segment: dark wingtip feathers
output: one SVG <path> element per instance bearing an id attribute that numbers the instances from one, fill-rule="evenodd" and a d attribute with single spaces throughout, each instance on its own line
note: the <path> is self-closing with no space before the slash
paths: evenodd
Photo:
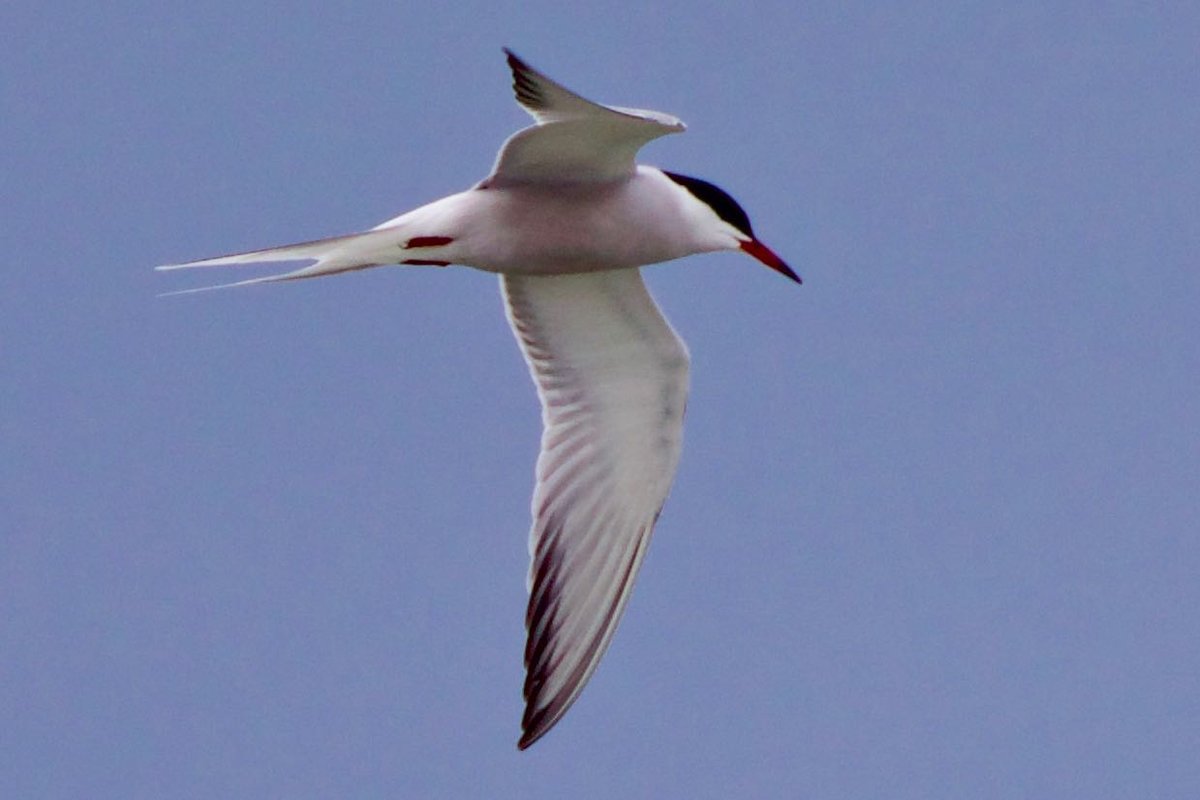
<path id="1" fill-rule="evenodd" d="M 504 46 L 503 51 L 513 76 L 513 89 L 519 103 L 531 109 L 538 109 L 544 106 L 545 100 L 541 93 L 534 77 L 535 73 L 532 68 L 511 50 Z"/>

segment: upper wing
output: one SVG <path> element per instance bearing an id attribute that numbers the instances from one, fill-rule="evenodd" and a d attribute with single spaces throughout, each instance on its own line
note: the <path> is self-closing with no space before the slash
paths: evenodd
<path id="1" fill-rule="evenodd" d="M 588 681 L 614 633 L 678 463 L 688 382 L 687 349 L 662 316 L 635 269 L 555 276 L 502 276 L 508 316 L 530 368 L 542 403 L 544 429 L 532 505 L 530 596 L 527 611 L 525 710 L 520 748 L 528 747 L 558 721 Z"/>
<path id="2" fill-rule="evenodd" d="M 574 93 L 532 68 L 509 50 L 505 49 L 517 100 L 534 117 L 536 124 L 511 136 L 500 150 L 489 182 L 547 182 L 615 180 L 633 173 L 636 152 L 646 143 L 659 136 L 684 130 L 685 126 L 677 118 L 659 112 L 609 107 L 592 102 Z"/>

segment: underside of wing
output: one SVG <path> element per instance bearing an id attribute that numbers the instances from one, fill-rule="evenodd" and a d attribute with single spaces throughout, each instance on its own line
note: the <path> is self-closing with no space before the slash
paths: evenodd
<path id="1" fill-rule="evenodd" d="M 520 748 L 529 747 L 558 721 L 588 681 L 616 629 L 679 460 L 688 381 L 687 350 L 662 316 L 635 269 L 559 276 L 506 276 L 502 278 L 509 319 L 532 372 L 542 405 L 544 428 L 532 507 L 530 595 L 527 611 L 525 710 Z"/>
<path id="2" fill-rule="evenodd" d="M 506 48 L 508 63 L 512 71 L 514 92 L 518 101 L 538 123 L 511 136 L 501 148 L 489 182 L 543 182 L 613 180 L 632 174 L 637 151 L 646 143 L 663 135 L 684 130 L 684 125 L 677 118 L 659 112 L 611 107 L 592 102 L 573 92 L 534 69 Z"/>

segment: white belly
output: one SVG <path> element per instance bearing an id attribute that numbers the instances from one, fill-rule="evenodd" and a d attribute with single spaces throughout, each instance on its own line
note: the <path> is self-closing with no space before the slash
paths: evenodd
<path id="1" fill-rule="evenodd" d="M 456 262 L 491 272 L 519 274 L 563 274 L 635 267 L 681 257 L 700 250 L 690 243 L 677 194 L 664 185 L 662 176 L 641 168 L 631 179 L 615 184 L 534 185 L 473 190 L 469 215 Z"/>

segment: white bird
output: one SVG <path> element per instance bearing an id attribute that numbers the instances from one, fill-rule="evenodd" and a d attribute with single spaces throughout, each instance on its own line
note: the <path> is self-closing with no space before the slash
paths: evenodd
<path id="1" fill-rule="evenodd" d="M 745 211 L 726 193 L 709 182 L 634 163 L 638 149 L 655 138 L 685 130 L 683 122 L 665 113 L 600 105 L 578 95 L 538 72 L 505 48 L 517 101 L 536 123 L 510 136 L 501 148 L 490 176 L 472 188 L 421 207 L 360 233 L 157 268 L 161 270 L 308 259 L 316 263 L 293 271 L 224 285 L 233 286 L 307 278 L 384 265 L 468 266 L 499 274 L 508 317 L 537 387 L 544 425 L 533 496 L 522 733 L 517 747 L 526 749 L 557 723 L 585 686 L 614 635 L 680 458 L 689 364 L 688 352 L 645 288 L 639 267 L 704 252 L 739 249 L 798 283 L 801 279 L 755 235 Z"/>

